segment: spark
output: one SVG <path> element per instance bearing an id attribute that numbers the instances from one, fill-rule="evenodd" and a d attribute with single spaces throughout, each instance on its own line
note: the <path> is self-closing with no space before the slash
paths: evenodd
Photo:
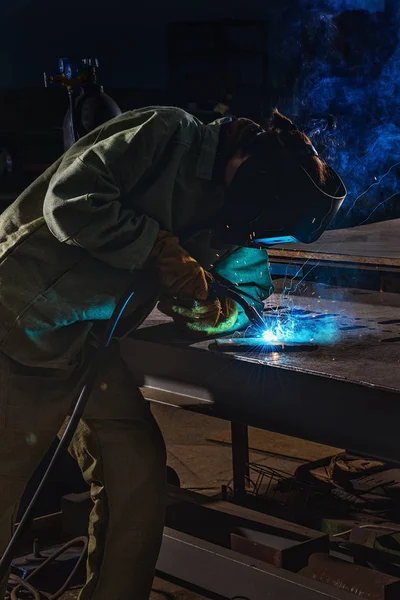
<path id="1" fill-rule="evenodd" d="M 295 311 L 293 307 L 285 307 L 285 309 L 278 308 L 270 313 L 265 322 L 266 327 L 260 336 L 267 344 L 283 344 L 288 342 L 295 343 L 322 343 L 327 344 L 332 343 L 337 339 L 339 332 L 336 320 L 332 316 L 326 315 L 320 315 L 324 318 L 319 319 L 315 319 L 316 315 L 312 315 L 305 317 L 301 312 Z"/>
<path id="2" fill-rule="evenodd" d="M 322 259 L 320 260 L 307 271 L 293 287 L 293 282 L 312 258 L 308 258 L 299 268 L 293 277 L 291 278 L 289 287 L 285 286 L 281 294 L 282 301 L 286 300 L 291 293 L 296 293 L 300 285 L 312 271 L 320 265 Z M 400 166 L 400 162 L 399 162 L 392 165 L 381 177 L 377 182 L 372 184 L 361 194 L 356 198 L 352 206 L 337 227 L 339 229 L 341 225 L 354 207 L 358 200 L 370 190 L 374 186 L 379 185 L 385 176 L 395 167 Z M 365 224 L 376 210 L 385 203 L 389 201 L 399 193 L 395 192 L 388 198 L 379 203 L 370 213 L 368 216 L 360 225 Z M 337 248 L 339 248 L 344 241 L 345 235 L 342 238 L 339 242 Z M 324 247 L 323 243 L 318 251 L 321 252 Z M 285 281 L 286 283 L 286 276 Z"/>
<path id="3" fill-rule="evenodd" d="M 397 190 L 396 192 L 392 194 L 389 198 L 387 198 L 381 202 L 373 209 L 369 215 L 364 221 L 360 223 L 360 226 L 366 223 L 370 218 L 375 211 L 382 205 L 390 200 L 399 193 Z"/>
<path id="4" fill-rule="evenodd" d="M 357 157 L 344 174 L 344 177 L 348 177 L 347 176 L 357 164 L 362 165 L 363 161 L 368 157 L 370 153 L 374 151 L 375 148 L 384 136 L 385 135 L 381 133 L 376 139 L 373 144 L 372 144 L 364 155 L 362 156 Z M 382 178 L 386 175 L 389 173 L 386 173 Z"/>
<path id="5" fill-rule="evenodd" d="M 264 331 L 262 336 L 264 340 L 269 342 L 273 342 L 277 341 L 277 337 L 275 333 L 270 329 L 268 329 Z"/>
<path id="6" fill-rule="evenodd" d="M 340 226 L 347 218 L 350 213 L 354 208 L 359 199 L 363 196 L 372 188 L 379 185 L 386 176 L 390 173 L 392 169 L 398 166 L 400 166 L 400 162 L 396 162 L 398 163 L 395 163 L 381 176 L 379 180 L 375 177 L 374 176 L 375 182 L 370 185 L 367 189 L 358 196 L 357 196 L 352 205 L 347 212 L 340 223 L 338 224 L 338 228 L 340 228 Z M 370 217 L 372 213 L 371 213 L 368 218 Z M 377 206 L 376 208 L 373 210 L 376 210 Z"/>

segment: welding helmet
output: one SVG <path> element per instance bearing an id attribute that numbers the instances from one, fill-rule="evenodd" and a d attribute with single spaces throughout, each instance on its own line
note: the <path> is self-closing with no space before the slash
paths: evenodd
<path id="1" fill-rule="evenodd" d="M 310 163 L 310 155 L 319 155 L 311 143 L 305 144 L 294 151 L 280 146 L 267 152 L 255 152 L 241 164 L 227 188 L 224 206 L 218 218 L 218 224 L 214 231 L 214 236 L 220 243 L 242 246 L 266 247 L 271 245 L 295 242 L 308 243 L 316 241 L 326 229 L 338 211 L 347 193 L 344 183 L 336 172 L 326 164 L 326 178 L 324 184 L 316 180 L 306 168 Z M 264 131 L 258 135 L 265 135 Z"/>

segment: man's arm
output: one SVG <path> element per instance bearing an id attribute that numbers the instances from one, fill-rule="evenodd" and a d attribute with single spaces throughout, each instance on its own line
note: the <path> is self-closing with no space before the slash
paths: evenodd
<path id="1" fill-rule="evenodd" d="M 217 273 L 234 284 L 237 292 L 242 295 L 245 300 L 251 304 L 261 313 L 263 309 L 263 301 L 271 295 L 273 291 L 273 286 L 269 271 L 269 262 L 266 250 L 262 250 L 254 248 L 238 248 L 226 258 L 217 263 L 211 273 Z M 239 306 L 239 313 L 235 325 L 231 330 L 232 332 L 243 328 L 249 326 L 250 324 L 242 308 Z"/>
<path id="2" fill-rule="evenodd" d="M 129 116 L 101 129 L 93 143 L 77 156 L 67 153 L 51 182 L 44 201 L 44 217 L 52 234 L 62 242 L 84 248 L 95 257 L 117 268 L 133 270 L 141 267 L 148 257 L 159 232 L 159 224 L 153 219 L 145 215 L 138 215 L 130 208 L 125 208 L 120 201 L 121 196 L 133 191 L 136 184 L 159 159 L 176 131 L 177 121 L 168 122 L 153 109 L 140 116 L 140 121 L 134 118 L 130 123 Z"/>

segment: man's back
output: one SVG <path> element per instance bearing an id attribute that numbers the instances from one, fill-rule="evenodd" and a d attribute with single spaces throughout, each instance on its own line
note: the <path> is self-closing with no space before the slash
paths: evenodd
<path id="1" fill-rule="evenodd" d="M 23 193 L 0 217 L 0 336 L 1 350 L 19 362 L 33 366 L 40 365 L 64 368 L 74 359 L 95 321 L 109 318 L 118 298 L 133 280 L 133 272 L 144 265 L 160 228 L 174 232 L 193 224 L 199 211 L 216 211 L 222 200 L 222 190 L 211 181 L 219 130 L 218 124 L 207 127 L 180 109 L 156 107 L 150 107 L 121 115 L 79 141 Z"/>

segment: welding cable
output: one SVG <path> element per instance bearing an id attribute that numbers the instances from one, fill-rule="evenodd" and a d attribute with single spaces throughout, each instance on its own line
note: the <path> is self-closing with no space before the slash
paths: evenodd
<path id="1" fill-rule="evenodd" d="M 46 483 L 48 478 L 60 456 L 62 452 L 68 448 L 71 442 L 90 396 L 98 374 L 103 364 L 105 364 L 108 356 L 107 351 L 110 345 L 117 325 L 123 313 L 134 294 L 131 286 L 117 304 L 108 322 L 104 333 L 103 340 L 98 348 L 90 364 L 85 382 L 80 393 L 65 431 L 60 439 L 49 464 L 29 504 L 21 518 L 20 522 L 11 539 L 0 560 L 0 582 L 4 580 L 13 559 L 16 547 L 29 525 L 33 517 L 33 509 Z"/>
<path id="2" fill-rule="evenodd" d="M 375 524 L 371 523 L 372 524 L 358 525 L 357 524 L 357 529 L 365 529 L 363 528 L 371 529 L 375 529 L 383 531 L 384 530 L 387 534 L 398 533 L 399 533 L 399 529 L 393 528 L 387 526 L 383 526 L 379 524 Z M 332 538 L 343 536 L 348 534 L 352 532 L 352 529 L 349 529 L 342 532 L 337 533 L 330 536 Z"/>
<path id="3" fill-rule="evenodd" d="M 71 547 L 82 542 L 83 546 L 79 558 L 67 579 L 66 579 L 64 583 L 55 593 L 51 594 L 41 591 L 38 593 L 42 596 L 49 600 L 57 600 L 64 594 L 83 561 L 85 559 L 88 546 L 88 538 L 84 536 L 70 540 L 59 548 L 34 570 L 26 579 L 19 581 L 17 586 L 11 592 L 10 600 L 18 600 L 17 592 L 25 586 L 32 594 L 34 589 L 36 594 L 38 591 L 33 588 L 29 582 L 32 579 L 41 571 Z M 26 587 L 27 582 L 31 589 Z"/>
<path id="4" fill-rule="evenodd" d="M 14 589 L 12 590 L 10 595 L 8 594 L 6 595 L 6 599 L 9 598 L 9 600 L 19 600 L 16 594 L 18 590 L 24 590 L 30 593 L 33 599 L 34 600 L 43 600 L 43 597 L 39 591 L 30 584 L 16 576 L 12 574 L 9 581 L 11 585 L 15 585 Z"/>

